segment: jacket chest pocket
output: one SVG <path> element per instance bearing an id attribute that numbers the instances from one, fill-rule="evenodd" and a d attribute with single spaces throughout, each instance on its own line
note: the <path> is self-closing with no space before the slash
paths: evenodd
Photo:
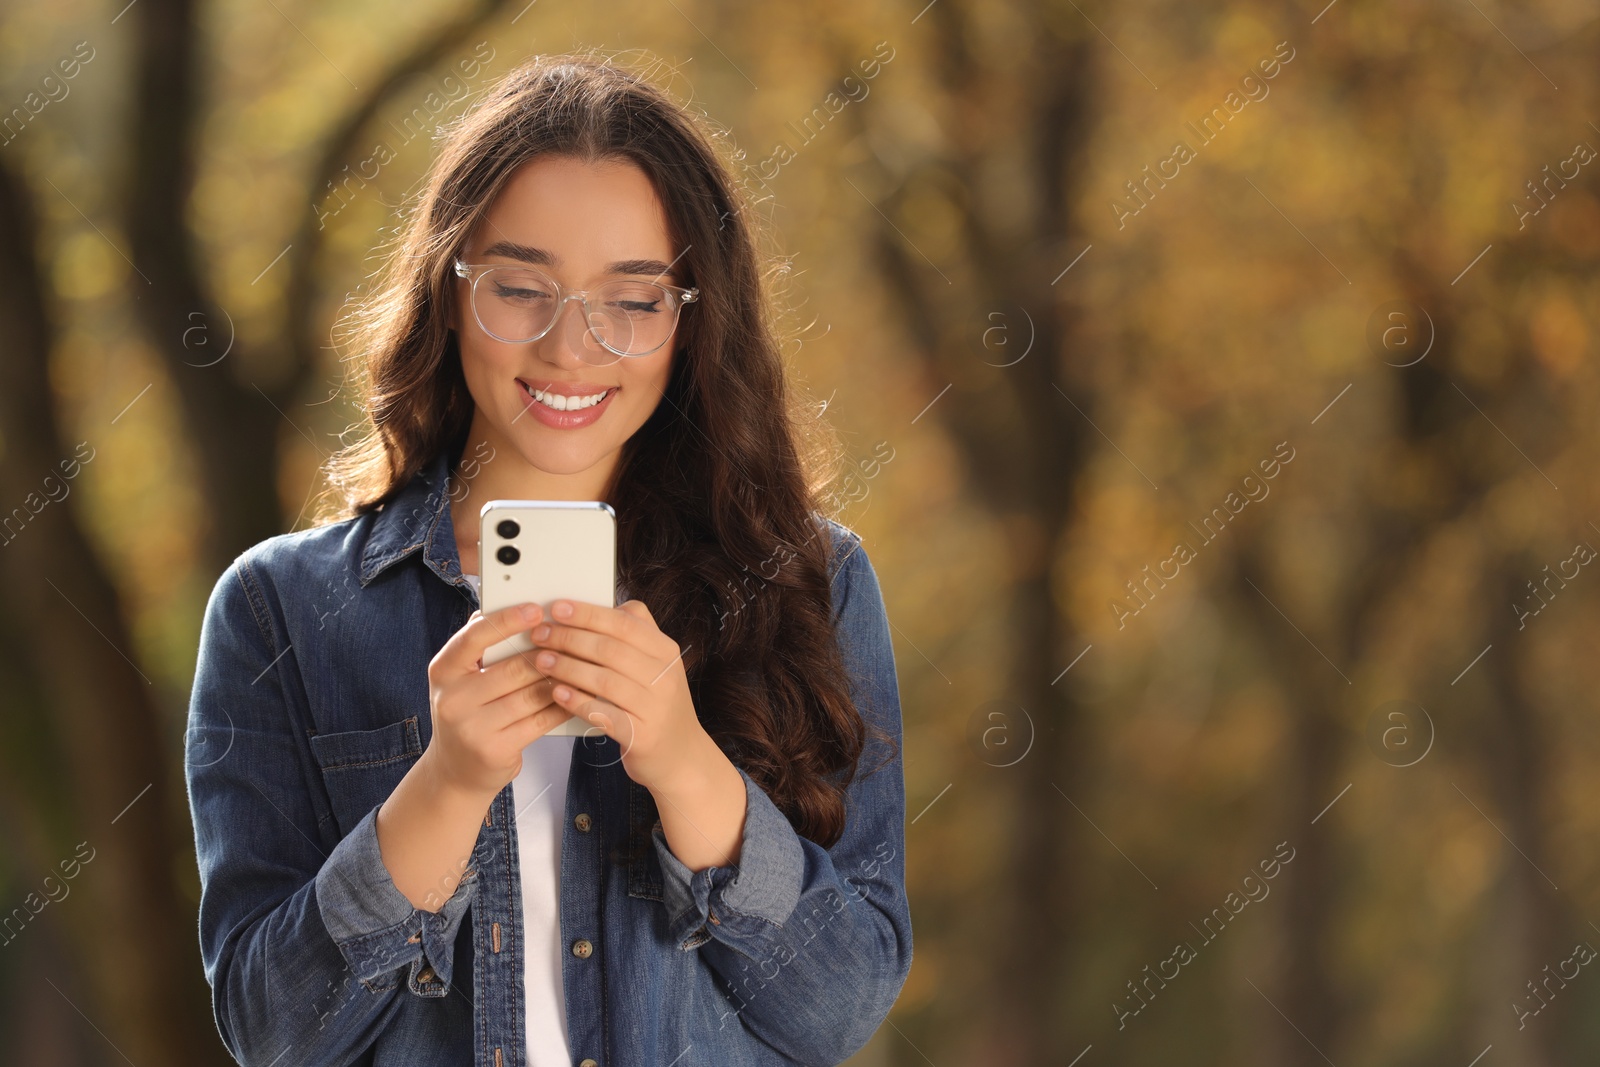
<path id="1" fill-rule="evenodd" d="M 341 838 L 346 835 L 371 811 L 388 797 L 423 752 L 417 715 L 372 729 L 336 732 L 312 735 L 309 740 L 313 755 L 319 765 Z"/>

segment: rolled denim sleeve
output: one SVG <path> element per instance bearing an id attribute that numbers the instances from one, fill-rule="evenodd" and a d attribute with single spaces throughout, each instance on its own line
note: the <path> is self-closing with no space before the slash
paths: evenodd
<path id="1" fill-rule="evenodd" d="M 739 864 L 727 867 L 710 867 L 693 873 L 671 852 L 659 819 L 651 834 L 664 871 L 664 900 L 670 916 L 669 937 L 683 951 L 702 945 L 712 936 L 705 927 L 713 913 L 720 908 L 720 920 L 745 916 L 757 918 L 778 929 L 793 913 L 800 898 L 806 857 L 799 836 L 768 796 L 742 768 L 737 768 L 746 788 L 746 812 Z"/>
<path id="2" fill-rule="evenodd" d="M 315 876 L 315 892 L 324 925 L 339 948 L 351 973 L 371 984 L 377 984 L 384 974 L 400 964 L 411 963 L 410 981 L 412 991 L 425 996 L 443 996 L 453 977 L 454 943 L 465 913 L 475 895 L 479 877 L 476 868 L 470 867 L 438 912 L 415 908 L 397 886 L 382 859 L 377 837 L 375 807 L 339 842 Z M 435 979 L 426 977 L 430 969 Z"/>
<path id="3" fill-rule="evenodd" d="M 789 1059 L 809 1064 L 836 1064 L 860 1049 L 881 1024 L 900 993 L 912 961 L 912 930 L 904 883 L 904 785 L 900 747 L 902 732 L 898 687 L 887 618 L 876 574 L 856 534 L 832 523 L 835 534 L 834 610 L 852 697 L 863 716 L 893 737 L 893 756 L 885 763 L 879 743 L 870 738 L 846 794 L 846 828 L 831 849 L 800 836 L 763 790 L 741 769 L 748 800 L 739 863 L 692 872 L 671 852 L 659 822 L 651 834 L 663 871 L 663 897 L 671 939 L 682 950 L 697 950 L 729 986 L 721 1027 L 741 1026 Z"/>
<path id="4" fill-rule="evenodd" d="M 416 909 L 392 882 L 378 850 L 374 808 L 350 834 L 330 846 L 314 800 L 316 766 L 307 744 L 308 718 L 294 648 L 273 624 L 274 614 L 247 552 L 234 561 L 210 594 L 203 621 L 185 739 L 185 771 L 200 877 L 199 940 L 217 1026 L 226 1048 L 244 1066 L 293 1063 L 352 1063 L 392 1019 L 406 995 L 444 996 L 449 987 L 455 933 L 477 886 L 477 872 L 471 869 L 437 914 Z"/>

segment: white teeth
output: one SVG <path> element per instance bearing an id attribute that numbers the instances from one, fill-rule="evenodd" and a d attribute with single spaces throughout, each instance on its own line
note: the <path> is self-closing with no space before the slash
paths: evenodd
<path id="1" fill-rule="evenodd" d="M 606 390 L 590 396 L 572 397 L 531 388 L 524 384 L 524 388 L 534 399 L 555 410 L 566 411 L 577 410 L 593 406 L 602 401 L 610 390 Z"/>

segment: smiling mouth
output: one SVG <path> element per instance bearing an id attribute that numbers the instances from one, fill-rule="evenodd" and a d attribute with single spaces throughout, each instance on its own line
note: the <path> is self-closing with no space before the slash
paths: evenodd
<path id="1" fill-rule="evenodd" d="M 609 394 L 619 388 L 615 386 L 600 390 L 590 395 L 572 396 L 536 389 L 519 379 L 519 384 L 532 399 L 555 411 L 575 411 L 592 407 L 603 401 Z"/>

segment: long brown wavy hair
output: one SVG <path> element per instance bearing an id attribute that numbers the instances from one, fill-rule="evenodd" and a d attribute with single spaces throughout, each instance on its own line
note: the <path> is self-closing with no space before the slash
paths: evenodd
<path id="1" fill-rule="evenodd" d="M 702 294 L 681 319 L 676 354 L 663 401 L 624 447 L 611 501 L 618 517 L 618 563 L 622 582 L 679 645 L 701 722 L 726 754 L 763 788 L 800 834 L 829 848 L 844 832 L 844 794 L 869 735 L 893 739 L 863 718 L 853 702 L 835 636 L 828 565 L 832 545 L 818 505 L 836 467 L 837 444 L 819 417 L 786 387 L 773 286 L 786 264 L 757 250 L 753 202 L 718 155 L 721 129 L 639 75 L 588 54 L 533 58 L 512 70 L 444 133 L 425 184 L 405 220 L 374 295 L 349 318 L 350 374 L 366 415 L 359 438 L 328 460 L 321 524 L 359 516 L 387 502 L 442 450 L 458 463 L 474 410 L 446 313 L 453 296 L 450 265 L 515 169 L 537 155 L 560 154 L 591 162 L 620 159 L 639 165 L 655 186 L 688 279 Z"/>

